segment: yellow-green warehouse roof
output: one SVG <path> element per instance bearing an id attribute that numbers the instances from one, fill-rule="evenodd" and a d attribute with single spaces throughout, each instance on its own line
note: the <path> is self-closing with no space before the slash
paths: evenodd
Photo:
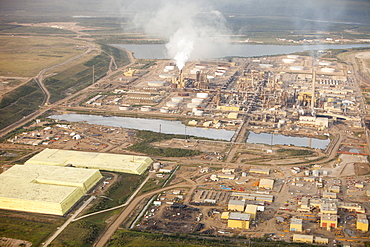
<path id="1" fill-rule="evenodd" d="M 0 175 L 0 208 L 3 209 L 15 210 L 48 214 L 63 215 L 90 189 L 102 178 L 100 171 L 95 169 L 86 169 L 67 167 L 48 166 L 40 165 L 15 165 Z"/>
<path id="2" fill-rule="evenodd" d="M 85 168 L 97 169 L 102 170 L 136 174 L 140 175 L 150 166 L 153 161 L 150 157 L 118 154 L 104 153 L 91 152 L 77 151 L 53 149 L 46 149 L 44 150 L 27 161 L 25 164 L 31 164 L 50 165 L 65 166 L 70 164 L 76 167 Z"/>

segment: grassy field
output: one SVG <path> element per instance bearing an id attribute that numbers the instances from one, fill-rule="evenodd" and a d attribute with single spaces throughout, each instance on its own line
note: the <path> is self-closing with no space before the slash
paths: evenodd
<path id="1" fill-rule="evenodd" d="M 5 237 L 24 240 L 28 241 L 33 243 L 33 246 L 41 246 L 41 243 L 46 240 L 47 237 L 56 230 L 58 226 L 62 225 L 65 219 L 61 217 L 47 215 L 26 213 L 18 212 L 17 213 L 10 211 L 0 210 L 0 237 Z"/>
<path id="2" fill-rule="evenodd" d="M 164 247 L 168 246 L 185 247 L 198 247 L 205 246 L 220 247 L 229 246 L 227 247 L 236 246 L 270 247 L 269 246 L 273 247 L 286 246 L 297 247 L 314 246 L 314 245 L 294 243 L 286 243 L 282 242 L 268 241 L 264 238 L 258 239 L 253 239 L 249 240 L 244 238 L 230 238 L 226 237 L 220 238 L 214 238 L 210 237 L 206 239 L 195 235 L 194 236 L 190 236 L 186 234 L 182 234 L 166 235 L 153 233 L 141 232 L 137 232 L 125 230 L 118 230 L 109 242 L 107 246 L 112 247 L 117 247 L 122 246 L 129 247 L 147 247 L 158 246 Z"/>
<path id="3" fill-rule="evenodd" d="M 37 75 L 42 70 L 67 60 L 79 54 L 83 53 L 83 50 L 78 50 L 73 47 L 76 45 L 80 45 L 84 44 L 83 42 L 61 37 L 51 37 L 29 36 L 0 36 L 0 57 L 2 58 L 0 61 L 0 76 L 25 77 L 32 77 Z"/>
<path id="4" fill-rule="evenodd" d="M 7 94 L 5 94 L 0 102 L 0 129 L 5 127 L 15 122 L 24 116 L 26 116 L 37 110 L 42 103 L 44 96 L 41 90 L 35 81 L 31 80 L 30 82 L 14 90 Z"/>

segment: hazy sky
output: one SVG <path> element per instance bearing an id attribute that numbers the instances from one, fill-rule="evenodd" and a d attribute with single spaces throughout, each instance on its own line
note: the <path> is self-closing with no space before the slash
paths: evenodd
<path id="1" fill-rule="evenodd" d="M 338 21 L 357 21 L 370 24 L 370 0 L 207 0 L 198 0 L 197 2 L 204 5 L 210 5 L 216 10 L 223 12 L 240 14 L 252 16 L 284 16 L 292 18 Z M 123 12 L 132 11 L 136 11 L 151 10 L 155 9 L 164 2 L 180 2 L 184 3 L 189 2 L 186 0 L 0 0 L 0 10 L 2 14 L 12 14 L 16 13 L 25 15 L 29 14 L 58 15 L 88 15 L 111 16 L 120 16 Z"/>

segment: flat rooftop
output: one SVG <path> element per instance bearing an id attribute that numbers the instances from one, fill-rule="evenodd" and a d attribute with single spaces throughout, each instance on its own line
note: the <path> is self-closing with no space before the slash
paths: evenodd
<path id="1" fill-rule="evenodd" d="M 151 164 L 154 161 L 149 157 L 143 156 L 139 156 L 116 154 L 105 153 L 89 152 L 65 150 L 53 149 L 46 149 L 41 152 L 24 163 L 27 164 L 37 164 L 41 165 L 64 166 L 71 165 L 80 168 L 84 168 L 95 169 L 118 172 L 128 173 L 141 175 Z"/>
<path id="2" fill-rule="evenodd" d="M 37 165 L 15 165 L 0 175 L 0 208 L 6 209 L 41 213 L 62 215 L 66 212 L 90 189 L 103 177 L 97 169 L 87 169 L 68 167 L 64 167 Z"/>

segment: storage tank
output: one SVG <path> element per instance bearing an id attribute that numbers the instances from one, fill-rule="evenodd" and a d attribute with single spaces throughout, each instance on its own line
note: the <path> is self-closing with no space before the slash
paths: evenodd
<path id="1" fill-rule="evenodd" d="M 194 98 L 190 101 L 193 103 L 195 103 L 199 104 L 203 103 L 203 100 L 205 99 L 198 98 Z"/>
<path id="2" fill-rule="evenodd" d="M 165 66 L 165 68 L 166 69 L 170 71 L 170 70 L 174 70 L 175 68 L 175 66 L 173 65 L 169 65 Z"/>
<path id="3" fill-rule="evenodd" d="M 325 68 L 321 68 L 321 71 L 327 73 L 332 73 L 336 70 L 334 68 L 330 68 L 326 67 Z"/>
<path id="4" fill-rule="evenodd" d="M 297 60 L 293 59 L 287 58 L 286 59 L 282 59 L 283 63 L 290 64 L 295 62 Z"/>
<path id="5" fill-rule="evenodd" d="M 164 86 L 164 82 L 162 81 L 149 81 L 148 84 L 149 87 L 160 87 Z"/>
<path id="6" fill-rule="evenodd" d="M 146 112 L 152 111 L 151 110 L 151 106 L 142 106 L 141 109 L 141 111 Z"/>
<path id="7" fill-rule="evenodd" d="M 290 70 L 296 71 L 300 71 L 304 69 L 304 67 L 302 66 L 290 66 Z"/>
<path id="8" fill-rule="evenodd" d="M 321 61 L 320 60 L 319 65 L 324 66 L 330 66 L 332 63 L 328 61 Z"/>
<path id="9" fill-rule="evenodd" d="M 259 67 L 262 68 L 271 68 L 274 66 L 271 64 L 259 64 Z"/>
<path id="10" fill-rule="evenodd" d="M 130 105 L 121 105 L 123 106 L 119 106 L 119 110 L 126 111 L 130 110 Z"/>
<path id="11" fill-rule="evenodd" d="M 199 105 L 200 104 L 194 103 L 188 103 L 187 106 L 187 108 L 197 108 Z"/>
<path id="12" fill-rule="evenodd" d="M 200 110 L 196 111 L 194 113 L 195 116 L 203 116 L 203 114 L 204 112 Z"/>
<path id="13" fill-rule="evenodd" d="M 161 113 L 168 113 L 168 107 L 162 107 L 160 110 Z"/>
<path id="14" fill-rule="evenodd" d="M 178 102 L 174 102 L 168 101 L 170 102 L 166 102 L 166 106 L 170 108 L 174 108 L 178 107 L 179 103 Z"/>
<path id="15" fill-rule="evenodd" d="M 197 98 L 206 99 L 208 97 L 208 93 L 197 93 L 196 96 Z"/>
<path id="16" fill-rule="evenodd" d="M 174 97 L 170 100 L 173 102 L 181 103 L 183 100 L 183 98 L 181 97 Z"/>

